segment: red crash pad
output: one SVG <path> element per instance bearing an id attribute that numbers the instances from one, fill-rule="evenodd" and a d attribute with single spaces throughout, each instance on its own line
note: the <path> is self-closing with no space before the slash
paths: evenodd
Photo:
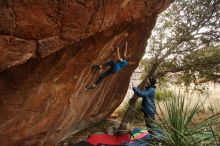
<path id="1" fill-rule="evenodd" d="M 101 144 L 115 145 L 119 145 L 129 143 L 130 139 L 130 134 L 125 134 L 117 136 L 110 135 L 104 134 L 95 134 L 91 136 L 87 141 L 88 142 L 96 146 L 96 145 Z"/>

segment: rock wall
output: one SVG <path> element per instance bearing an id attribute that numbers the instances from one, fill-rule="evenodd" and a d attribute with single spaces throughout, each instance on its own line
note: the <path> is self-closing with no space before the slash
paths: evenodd
<path id="1" fill-rule="evenodd" d="M 155 24 L 158 13 L 167 8 L 172 0 L 1 0 L 0 3 L 0 145 L 4 146 L 17 145 L 21 144 L 26 145 L 43 145 L 48 143 L 54 144 L 83 129 L 93 124 L 110 115 L 114 110 L 122 101 L 127 91 L 130 77 L 144 53 L 147 40 L 148 39 Z M 132 64 L 127 67 L 120 72 L 107 78 L 94 90 L 85 90 L 85 86 L 91 84 L 95 81 L 99 74 L 91 69 L 92 64 L 104 62 L 115 57 L 114 44 L 124 32 L 129 32 L 128 43 L 128 52 L 131 57 Z"/>

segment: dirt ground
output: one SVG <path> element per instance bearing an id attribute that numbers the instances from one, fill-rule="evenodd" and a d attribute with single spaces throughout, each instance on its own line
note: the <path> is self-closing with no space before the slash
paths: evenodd
<path id="1" fill-rule="evenodd" d="M 92 127 L 86 129 L 73 135 L 67 139 L 56 145 L 57 146 L 70 146 L 70 145 L 78 142 L 82 140 L 86 140 L 89 136 L 98 132 L 107 133 L 105 134 L 114 135 L 116 132 L 116 130 L 119 125 L 121 118 L 115 113 L 113 113 L 110 117 L 104 120 L 97 124 Z M 125 132 L 126 133 L 129 131 Z"/>

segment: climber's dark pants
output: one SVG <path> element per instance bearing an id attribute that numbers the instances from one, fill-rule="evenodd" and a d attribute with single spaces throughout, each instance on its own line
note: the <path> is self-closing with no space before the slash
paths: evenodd
<path id="1" fill-rule="evenodd" d="M 105 67 L 111 66 L 110 67 L 112 70 L 115 64 L 114 60 L 111 60 L 103 64 L 104 68 Z"/>
<path id="2" fill-rule="evenodd" d="M 151 128 L 153 128 L 153 124 L 152 126 L 153 120 L 155 120 L 155 117 L 154 116 L 152 117 L 147 114 L 146 111 L 145 112 L 142 108 L 142 112 L 144 113 L 144 117 L 146 125 L 146 127 Z"/>
<path id="3" fill-rule="evenodd" d="M 101 73 L 101 74 L 98 78 L 95 83 L 96 85 L 100 83 L 104 78 L 115 73 L 113 69 L 113 68 L 115 64 L 116 63 L 112 60 L 109 61 L 103 64 L 104 67 L 109 67 L 107 66 L 111 67 L 106 71 L 103 73 Z"/>

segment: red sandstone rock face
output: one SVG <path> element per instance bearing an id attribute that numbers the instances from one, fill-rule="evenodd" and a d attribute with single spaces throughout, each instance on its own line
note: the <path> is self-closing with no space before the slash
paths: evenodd
<path id="1" fill-rule="evenodd" d="M 131 74 L 136 67 L 144 52 L 147 40 L 155 23 L 156 18 L 158 13 L 165 9 L 170 4 L 169 0 L 107 0 L 33 0 L 29 1 L 19 0 L 1 0 L 0 3 L 0 140 L 0 146 L 24 144 L 25 145 L 42 145 L 48 143 L 54 144 L 79 131 L 97 122 L 111 114 L 114 110 L 122 101 L 126 93 Z M 99 74 L 91 70 L 91 65 L 95 63 L 102 63 L 107 60 L 115 57 L 114 44 L 123 32 L 129 32 L 128 43 L 128 51 L 132 58 L 132 62 L 136 62 L 122 71 L 107 78 L 94 90 L 86 91 L 85 86 L 93 83 Z"/>

